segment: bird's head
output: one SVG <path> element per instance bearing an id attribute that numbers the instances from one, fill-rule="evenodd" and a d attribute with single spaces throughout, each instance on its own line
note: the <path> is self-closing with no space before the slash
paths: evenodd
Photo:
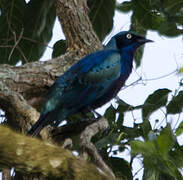
<path id="1" fill-rule="evenodd" d="M 112 49 L 110 48 L 116 48 L 120 50 L 126 47 L 130 47 L 134 49 L 135 50 L 142 45 L 148 42 L 152 42 L 154 41 L 144 38 L 146 37 L 141 36 L 134 32 L 128 31 L 124 31 L 120 32 L 111 38 L 111 39 L 106 46 L 106 48 Z"/>

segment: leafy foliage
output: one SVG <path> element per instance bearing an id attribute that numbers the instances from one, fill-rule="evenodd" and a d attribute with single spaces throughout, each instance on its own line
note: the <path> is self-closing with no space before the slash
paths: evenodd
<path id="1" fill-rule="evenodd" d="M 151 180 L 153 178 L 158 180 L 161 179 L 182 179 L 182 175 L 178 169 L 183 167 L 182 160 L 178 158 L 182 157 L 182 146 L 179 145 L 177 141 L 177 136 L 183 132 L 182 123 L 178 126 L 176 130 L 176 135 L 173 131 L 170 124 L 168 124 L 164 127 L 157 129 L 153 129 L 149 121 L 151 114 L 156 111 L 163 107 L 169 107 L 169 104 L 175 103 L 179 102 L 179 106 L 182 99 L 181 95 L 182 91 L 179 92 L 177 96 L 173 97 L 168 104 L 168 96 L 171 92 L 171 90 L 165 88 L 163 89 L 159 89 L 149 95 L 145 101 L 143 105 L 133 106 L 128 104 L 121 99 L 117 99 L 118 108 L 115 108 L 111 105 L 106 111 L 105 116 L 109 122 L 110 128 L 93 139 L 99 152 L 103 154 L 107 154 L 112 156 L 124 151 L 125 150 L 131 148 L 131 161 L 130 165 L 126 165 L 127 170 L 121 172 L 120 177 L 126 178 L 124 173 L 131 170 L 131 164 L 134 158 L 139 156 L 139 154 L 142 159 L 143 165 L 144 170 L 143 179 L 147 180 Z M 142 123 L 133 123 L 133 128 L 124 126 L 123 123 L 126 113 L 132 112 L 137 110 L 142 112 Z M 125 160 L 119 157 L 119 161 L 125 161 Z M 128 173 L 127 179 L 131 179 L 131 177 Z M 116 170 L 120 167 L 116 166 Z M 105 155 L 104 159 L 107 159 Z M 175 102 L 175 97 L 177 99 Z M 106 160 L 109 164 L 108 160 Z"/>
<path id="2" fill-rule="evenodd" d="M 147 98 L 144 104 L 142 109 L 143 117 L 144 120 L 149 119 L 149 117 L 151 114 L 152 113 L 163 106 L 165 106 L 167 102 L 168 94 L 172 91 L 168 89 L 159 89 L 156 91 Z"/>
<path id="3" fill-rule="evenodd" d="M 183 104 L 183 100 L 182 102 L 183 98 L 183 91 L 180 91 L 177 96 L 174 96 L 173 98 L 167 106 L 167 111 L 169 114 L 173 114 L 180 113 L 182 112 Z"/>
<path id="4" fill-rule="evenodd" d="M 54 2 L 56 1 L 52 1 L 46 0 L 45 1 L 39 0 L 32 0 L 26 4 L 24 0 L 17 0 L 16 2 L 13 0 L 5 1 L 7 0 L 1 0 L 0 3 L 1 14 L 0 19 L 1 28 L 0 31 L 0 45 L 1 63 L 6 63 L 15 65 L 18 61 L 22 60 L 22 63 L 33 61 L 37 61 L 42 55 L 45 49 L 47 44 L 50 40 L 52 36 L 52 30 L 56 15 L 55 11 Z"/>
<path id="5" fill-rule="evenodd" d="M 107 34 L 111 31 L 113 24 L 113 19 L 115 7 L 115 0 L 107 0 L 109 1 L 101 0 L 88 0 L 87 2 L 90 9 L 90 11 L 89 16 L 92 23 L 94 29 L 98 36 L 100 40 L 103 40 Z"/>
<path id="6" fill-rule="evenodd" d="M 175 36 L 182 34 L 183 34 L 183 30 L 178 27 L 183 24 L 182 11 L 183 2 L 180 0 L 170 1 L 172 0 L 162 1 L 152 1 L 148 0 L 134 1 L 129 1 L 131 2 L 125 1 L 117 6 L 118 10 L 119 10 L 126 13 L 127 12 L 132 11 L 133 13 L 132 17 L 135 17 L 139 24 L 138 26 L 143 27 L 145 31 L 146 30 L 155 30 L 159 33 L 170 37 Z"/>
<path id="7" fill-rule="evenodd" d="M 111 168 L 115 174 L 116 176 L 117 177 L 122 178 L 124 180 L 128 180 L 133 178 L 129 163 L 125 160 L 121 158 L 115 157 L 109 157 L 108 161 L 111 167 Z"/>

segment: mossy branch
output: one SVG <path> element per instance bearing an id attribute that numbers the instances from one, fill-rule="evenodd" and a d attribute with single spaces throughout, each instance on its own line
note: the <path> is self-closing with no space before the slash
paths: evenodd
<path id="1" fill-rule="evenodd" d="M 55 145 L 40 141 L 40 140 L 22 135 L 14 132 L 8 128 L 0 125 L 0 167 L 15 167 L 17 171 L 26 174 L 38 174 L 55 179 L 59 178 L 73 180 L 71 179 L 80 180 L 85 180 L 85 179 L 89 180 L 98 179 L 105 180 L 110 179 L 99 172 L 96 167 L 88 163 L 83 160 L 78 159 L 69 151 Z"/>

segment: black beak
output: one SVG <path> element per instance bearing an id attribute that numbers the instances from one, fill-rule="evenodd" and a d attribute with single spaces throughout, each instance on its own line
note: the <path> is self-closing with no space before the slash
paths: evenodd
<path id="1" fill-rule="evenodd" d="M 144 38 L 140 38 L 136 40 L 138 41 L 137 42 L 141 44 L 141 45 L 149 42 L 155 42 L 149 39 Z"/>

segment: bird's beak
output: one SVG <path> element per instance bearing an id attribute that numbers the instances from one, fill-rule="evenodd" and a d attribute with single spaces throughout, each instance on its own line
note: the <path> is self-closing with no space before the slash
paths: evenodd
<path id="1" fill-rule="evenodd" d="M 140 38 L 136 41 L 138 41 L 138 43 L 143 44 L 150 42 L 155 42 L 149 39 L 144 38 Z"/>

